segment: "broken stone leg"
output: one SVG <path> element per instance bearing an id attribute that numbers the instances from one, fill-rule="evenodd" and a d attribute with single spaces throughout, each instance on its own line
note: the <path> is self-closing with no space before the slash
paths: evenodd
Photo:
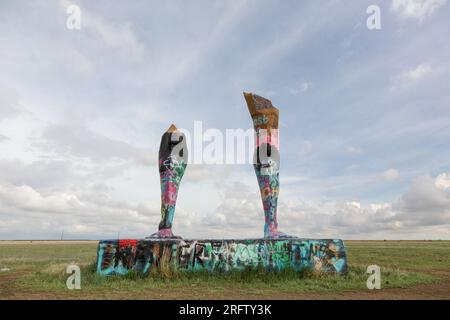
<path id="1" fill-rule="evenodd" d="M 187 164 L 187 159 L 188 155 L 187 150 L 186 139 L 183 133 L 178 130 L 175 125 L 172 124 L 162 137 L 159 152 L 159 167 L 161 190 L 161 221 L 159 225 L 159 230 L 147 238 L 154 238 L 158 239 L 165 238 L 182 238 L 173 234 L 172 228 L 178 192 L 180 182 L 184 174 Z"/>
<path id="2" fill-rule="evenodd" d="M 101 240 L 98 245 L 96 269 L 99 275 L 127 275 L 131 272 L 144 275 L 154 270 L 155 274 L 166 272 L 168 268 L 182 271 L 233 272 L 263 268 L 268 271 L 292 270 L 345 275 L 348 270 L 346 252 L 344 242 L 338 239 L 304 239 L 290 236 L 278 230 L 277 211 L 277 203 L 279 191 L 279 176 L 278 109 L 273 106 L 271 101 L 250 93 L 244 93 L 256 132 L 256 141 L 254 159 L 254 167 L 261 194 L 265 216 L 264 239 L 182 239 L 173 235 L 172 226 L 179 185 L 186 169 L 188 153 L 185 136 L 173 125 L 163 135 L 159 152 L 159 166 L 161 189 L 161 220 L 158 231 L 145 239 L 125 239 Z"/>
<path id="3" fill-rule="evenodd" d="M 279 192 L 279 168 L 280 164 L 278 132 L 278 125 L 279 113 L 278 109 L 273 106 L 270 100 L 264 98 L 254 94 L 244 92 L 244 96 L 251 116 L 256 134 L 256 140 L 254 158 L 253 164 L 257 178 L 263 204 L 265 220 L 264 231 L 265 238 L 292 238 L 292 237 L 278 230 L 277 211 L 277 204 Z"/>

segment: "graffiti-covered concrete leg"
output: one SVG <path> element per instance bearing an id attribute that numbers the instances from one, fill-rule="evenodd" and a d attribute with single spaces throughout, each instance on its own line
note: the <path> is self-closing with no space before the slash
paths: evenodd
<path id="1" fill-rule="evenodd" d="M 150 236 L 150 238 L 182 238 L 173 235 L 172 228 L 178 192 L 179 186 L 187 165 L 187 148 L 185 136 L 172 124 L 167 131 L 163 134 L 160 146 L 159 155 L 159 167 L 161 190 L 161 220 L 158 231 Z"/>
<path id="2" fill-rule="evenodd" d="M 279 168 L 280 164 L 278 132 L 278 125 L 279 113 L 278 109 L 273 106 L 270 100 L 251 93 L 244 93 L 248 108 L 253 121 L 254 127 L 256 134 L 255 155 L 253 164 L 257 178 L 263 204 L 265 219 L 264 232 L 265 238 L 289 238 L 290 236 L 278 230 L 277 211 L 277 204 L 279 192 Z"/>

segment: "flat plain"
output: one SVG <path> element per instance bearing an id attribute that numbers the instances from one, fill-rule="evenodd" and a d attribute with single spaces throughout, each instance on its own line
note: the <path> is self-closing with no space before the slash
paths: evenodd
<path id="1" fill-rule="evenodd" d="M 0 299 L 450 299 L 450 241 L 405 241 L 345 241 L 348 253 L 349 274 L 345 276 L 329 275 L 315 275 L 288 271 L 277 273 L 273 272 L 247 271 L 228 274 L 184 273 L 160 275 L 154 274 L 144 278 L 130 275 L 125 277 L 102 277 L 93 272 L 96 255 L 97 241 L 0 241 Z M 81 267 L 81 290 L 69 290 L 66 286 L 67 275 L 66 268 L 69 264 L 75 264 Z M 381 290 L 369 290 L 366 285 L 367 277 L 366 270 L 368 266 L 374 264 L 381 267 Z"/>

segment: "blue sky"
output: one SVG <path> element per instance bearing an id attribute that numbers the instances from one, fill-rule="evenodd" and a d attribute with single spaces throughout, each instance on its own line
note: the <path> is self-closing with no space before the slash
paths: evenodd
<path id="1" fill-rule="evenodd" d="M 156 158 L 161 135 L 171 123 L 191 130 L 195 120 L 202 120 L 204 129 L 249 128 L 252 124 L 241 92 L 250 91 L 269 98 L 280 110 L 281 159 L 279 219 L 281 230 L 303 237 L 450 239 L 450 60 L 450 45 L 448 39 L 450 7 L 447 0 L 351 1 L 344 4 L 339 1 L 219 1 L 136 1 L 129 3 L 105 1 L 1 1 L 0 10 L 0 239 L 58 238 L 63 229 L 68 237 L 81 238 L 124 237 L 142 237 L 154 232 L 159 221 L 159 186 Z M 190 165 L 182 183 L 175 217 L 174 232 L 186 237 L 254 237 L 262 235 L 263 214 L 253 169 L 248 165 Z M 81 30 L 66 29 L 67 7 L 73 3 L 81 8 Z M 381 30 L 368 30 L 366 7 L 374 4 L 381 8 Z"/>

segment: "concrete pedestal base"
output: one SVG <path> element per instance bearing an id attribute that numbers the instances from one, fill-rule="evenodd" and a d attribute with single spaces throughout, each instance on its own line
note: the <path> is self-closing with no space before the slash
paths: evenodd
<path id="1" fill-rule="evenodd" d="M 182 271 L 232 271 L 243 270 L 247 268 L 263 268 L 277 271 L 285 269 L 304 270 L 309 270 L 326 273 L 346 274 L 347 270 L 347 260 L 343 240 L 286 238 L 287 239 L 242 239 L 214 240 L 174 239 L 166 240 L 162 239 L 142 240 L 103 240 L 99 242 L 97 257 L 97 273 L 104 275 L 123 275 L 132 271 L 142 274 L 146 274 L 153 268 L 172 267 Z"/>

